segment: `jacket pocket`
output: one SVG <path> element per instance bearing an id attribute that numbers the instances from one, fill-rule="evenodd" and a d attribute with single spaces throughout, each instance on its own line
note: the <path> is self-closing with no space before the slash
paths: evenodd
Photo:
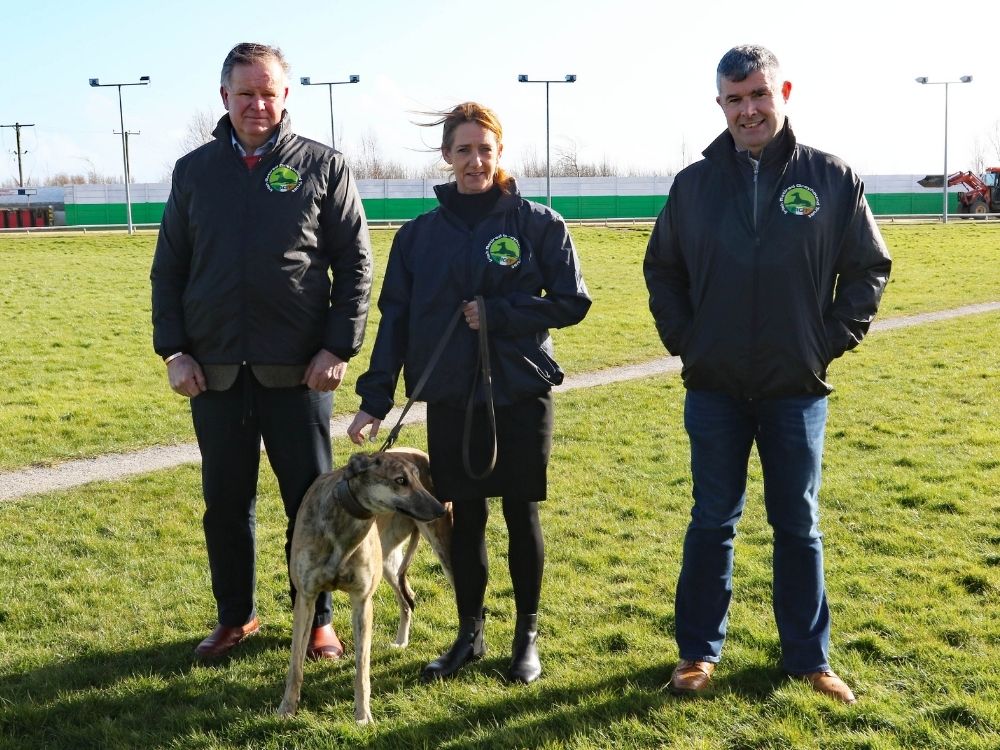
<path id="1" fill-rule="evenodd" d="M 564 379 L 564 374 L 558 364 L 546 350 L 544 344 L 540 344 L 534 336 L 509 338 L 497 336 L 493 338 L 493 343 L 497 367 L 502 372 L 510 396 L 514 400 L 541 393 L 561 384 Z"/>

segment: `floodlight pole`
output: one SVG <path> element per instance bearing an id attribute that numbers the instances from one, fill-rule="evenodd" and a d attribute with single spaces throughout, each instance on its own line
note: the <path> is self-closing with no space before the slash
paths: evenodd
<path id="1" fill-rule="evenodd" d="M 552 204 L 551 191 L 550 148 L 550 130 L 549 83 L 572 83 L 577 80 L 577 76 L 572 74 L 566 75 L 563 80 L 529 80 L 528 75 L 520 74 L 518 77 L 518 82 L 529 83 L 545 83 L 546 111 L 546 187 L 547 205 L 551 208 Z"/>
<path id="2" fill-rule="evenodd" d="M 956 83 L 968 83 L 972 81 L 972 75 L 961 76 L 958 81 L 931 81 L 926 77 L 919 77 L 914 80 L 923 85 L 944 85 L 944 145 L 943 188 L 943 199 L 942 222 L 947 224 L 948 218 L 948 187 L 949 177 L 947 164 L 948 156 L 948 90 L 949 84 Z"/>
<path id="3" fill-rule="evenodd" d="M 335 131 L 332 92 L 333 85 L 359 83 L 361 77 L 356 74 L 350 74 L 348 80 L 342 81 L 312 82 L 310 77 L 300 77 L 300 83 L 305 86 L 314 85 L 324 85 L 328 86 L 331 132 L 331 145 L 335 150 Z"/>
<path id="4" fill-rule="evenodd" d="M 89 86 L 94 87 L 117 87 L 118 93 L 121 129 L 125 187 L 126 211 L 128 234 L 136 234 L 132 218 L 130 186 L 130 178 L 128 154 L 127 134 L 124 123 L 122 96 L 121 90 L 123 86 L 140 86 L 149 84 L 149 76 L 141 76 L 138 82 L 129 82 L 101 84 L 98 78 L 89 78 Z"/>
<path id="5" fill-rule="evenodd" d="M 141 135 L 141 131 L 124 131 L 125 139 L 125 160 L 126 180 L 127 184 L 131 182 L 129 147 L 129 136 L 134 135 Z M 121 134 L 121 131 L 114 131 L 115 134 Z"/>

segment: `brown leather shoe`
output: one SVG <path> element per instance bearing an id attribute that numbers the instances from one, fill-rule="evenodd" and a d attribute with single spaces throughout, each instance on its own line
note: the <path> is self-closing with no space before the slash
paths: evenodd
<path id="1" fill-rule="evenodd" d="M 248 637 L 258 632 L 260 628 L 260 620 L 255 616 L 252 620 L 244 625 L 234 627 L 219 625 L 196 647 L 195 652 L 198 657 L 205 660 L 217 659 L 226 655 L 236 646 Z"/>
<path id="2" fill-rule="evenodd" d="M 810 684 L 813 689 L 820 693 L 847 704 L 852 704 L 856 703 L 856 697 L 845 682 L 831 670 L 808 673 L 799 676 Z"/>
<path id="3" fill-rule="evenodd" d="M 333 660 L 338 659 L 343 655 L 344 649 L 332 625 L 329 624 L 312 629 L 306 657 L 311 660 Z"/>
<path id="4" fill-rule="evenodd" d="M 717 664 L 708 661 L 681 659 L 673 671 L 668 687 L 673 692 L 679 694 L 695 694 L 706 690 Z"/>

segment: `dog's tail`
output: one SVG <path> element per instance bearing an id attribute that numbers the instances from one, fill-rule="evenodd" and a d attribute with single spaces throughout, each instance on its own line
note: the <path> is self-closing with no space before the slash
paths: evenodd
<path id="1" fill-rule="evenodd" d="M 415 554 L 420 538 L 420 534 L 418 529 L 414 526 L 407 543 L 403 558 L 397 573 L 397 581 L 399 588 L 411 611 L 415 610 L 415 595 L 408 582 L 407 573 L 409 567 Z"/>

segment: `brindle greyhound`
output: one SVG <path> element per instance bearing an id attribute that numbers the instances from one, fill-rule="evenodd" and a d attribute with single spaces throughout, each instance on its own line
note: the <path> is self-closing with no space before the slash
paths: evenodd
<path id="1" fill-rule="evenodd" d="M 372 596 L 384 570 L 400 604 L 400 623 L 394 645 L 401 647 L 407 644 L 413 597 L 405 575 L 421 533 L 429 540 L 450 581 L 450 509 L 433 497 L 426 453 L 413 449 L 400 449 L 382 453 L 352 455 L 346 467 L 321 475 L 308 490 L 297 516 L 290 555 L 290 578 L 297 592 L 294 610 L 291 658 L 284 696 L 278 714 L 293 715 L 300 699 L 304 662 L 316 596 L 322 591 L 343 590 L 350 595 L 355 655 L 355 718 L 360 725 L 370 723 L 370 653 L 372 630 Z M 400 548 L 404 540 L 409 540 L 405 552 Z"/>

